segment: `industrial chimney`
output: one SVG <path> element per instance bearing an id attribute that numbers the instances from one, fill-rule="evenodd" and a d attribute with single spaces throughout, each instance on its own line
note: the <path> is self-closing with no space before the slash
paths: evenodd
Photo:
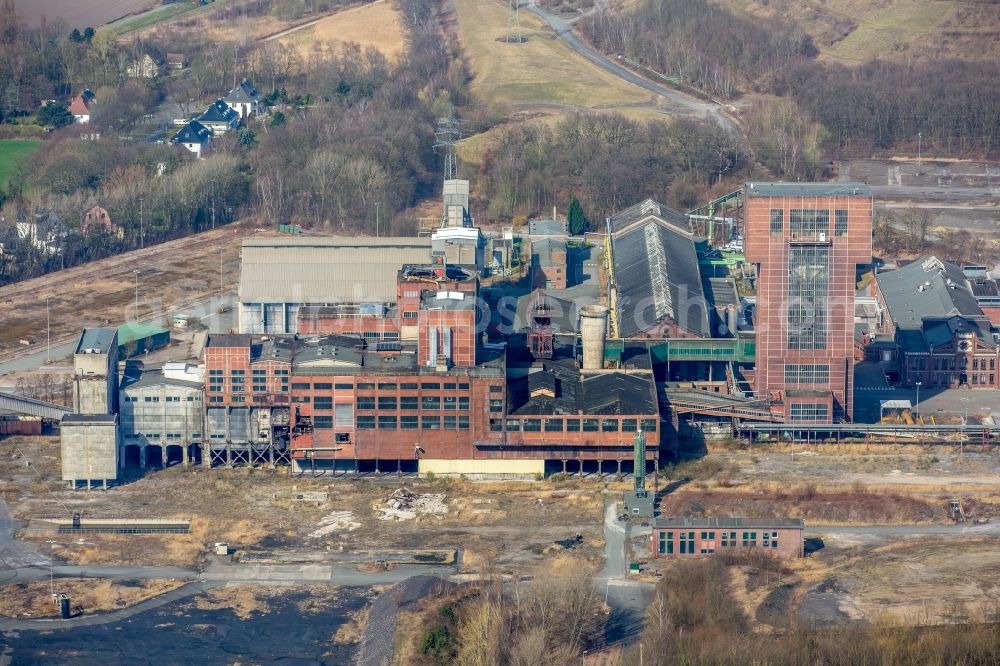
<path id="1" fill-rule="evenodd" d="M 608 308 L 598 305 L 587 305 L 580 308 L 580 327 L 582 339 L 583 357 L 582 370 L 599 370 L 604 367 L 605 347 L 608 318 Z"/>

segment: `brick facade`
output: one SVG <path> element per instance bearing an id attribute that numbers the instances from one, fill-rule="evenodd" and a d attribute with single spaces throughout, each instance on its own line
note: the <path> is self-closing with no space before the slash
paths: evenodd
<path id="1" fill-rule="evenodd" d="M 736 519 L 678 519 L 656 520 L 652 529 L 651 553 L 654 558 L 680 559 L 706 557 L 722 552 L 764 554 L 782 558 L 802 557 L 804 548 L 804 525 L 799 521 L 782 521 L 772 524 Z"/>
<path id="2" fill-rule="evenodd" d="M 870 263 L 873 201 L 868 189 L 844 184 L 835 184 L 837 194 L 811 195 L 807 193 L 823 190 L 816 183 L 797 187 L 807 194 L 791 196 L 784 193 L 796 190 L 797 184 L 773 184 L 747 185 L 744 207 L 747 260 L 757 265 L 756 366 L 758 392 L 774 400 L 783 400 L 787 388 L 830 392 L 832 396 L 832 413 L 801 421 L 828 422 L 841 418 L 851 419 L 853 411 L 854 307 L 856 266 Z M 789 276 L 796 273 L 795 284 Z"/>

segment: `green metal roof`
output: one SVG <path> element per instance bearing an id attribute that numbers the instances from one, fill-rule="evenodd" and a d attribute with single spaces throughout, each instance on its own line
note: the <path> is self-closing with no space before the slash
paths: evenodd
<path id="1" fill-rule="evenodd" d="M 169 334 L 169 329 L 155 324 L 139 322 L 129 322 L 118 327 L 118 342 L 119 346 L 123 346 L 131 342 L 164 334 Z"/>

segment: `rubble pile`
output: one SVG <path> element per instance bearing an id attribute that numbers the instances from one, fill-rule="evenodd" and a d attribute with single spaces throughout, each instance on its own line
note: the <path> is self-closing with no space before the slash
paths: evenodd
<path id="1" fill-rule="evenodd" d="M 418 514 L 441 515 L 447 513 L 447 507 L 444 494 L 415 494 L 403 485 L 393 492 L 384 502 L 384 506 L 378 507 L 380 514 L 379 518 L 383 520 L 408 520 L 416 518 Z"/>

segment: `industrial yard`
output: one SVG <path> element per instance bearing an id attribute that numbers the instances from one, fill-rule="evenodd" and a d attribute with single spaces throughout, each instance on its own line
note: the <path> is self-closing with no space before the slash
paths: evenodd
<path id="1" fill-rule="evenodd" d="M 940 664 L 996 666 L 1000 634 L 1000 272 L 997 207 L 995 20 L 973 2 L 824 0 L 501 3 L 494 0 L 201 0 L 158 5 L 115 0 L 49 21 L 19 1 L 0 4 L 0 153 L 0 182 L 0 663 L 314 663 L 423 666 L 757 664 Z"/>

